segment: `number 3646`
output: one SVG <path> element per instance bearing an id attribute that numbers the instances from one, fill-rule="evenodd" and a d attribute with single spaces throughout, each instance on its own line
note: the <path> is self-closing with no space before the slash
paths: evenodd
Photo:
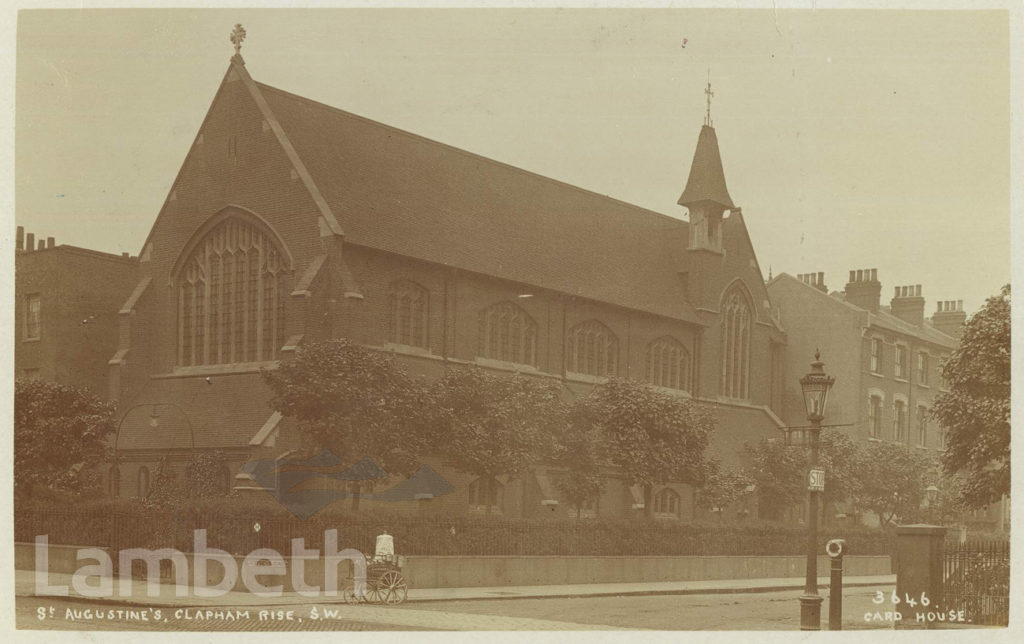
<path id="1" fill-rule="evenodd" d="M 906 593 L 902 599 L 894 589 L 890 594 L 888 599 L 894 605 L 904 603 L 912 607 L 917 606 L 919 602 L 921 606 L 928 606 L 931 602 L 924 591 L 921 594 L 918 601 Z M 879 590 L 875 592 L 875 596 L 872 601 L 876 604 L 882 604 L 887 600 L 885 592 Z"/>

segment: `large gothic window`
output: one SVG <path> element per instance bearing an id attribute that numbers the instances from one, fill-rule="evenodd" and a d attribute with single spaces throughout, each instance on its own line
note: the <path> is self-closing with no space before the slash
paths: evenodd
<path id="1" fill-rule="evenodd" d="M 595 320 L 590 320 L 574 326 L 568 333 L 567 342 L 566 371 L 594 376 L 608 376 L 617 374 L 618 344 L 617 338 L 606 326 Z"/>
<path id="2" fill-rule="evenodd" d="M 653 341 L 648 345 L 646 359 L 647 381 L 654 385 L 664 387 L 689 391 L 690 355 L 684 346 L 678 340 L 666 336 Z"/>
<path id="3" fill-rule="evenodd" d="M 417 283 L 406 280 L 399 280 L 390 285 L 390 308 L 391 342 L 398 344 L 417 347 L 427 348 L 428 291 Z"/>
<path id="4" fill-rule="evenodd" d="M 721 393 L 727 397 L 745 399 L 748 395 L 750 340 L 752 317 L 751 308 L 746 297 L 739 287 L 732 287 L 723 300 L 722 317 L 722 344 Z"/>
<path id="5" fill-rule="evenodd" d="M 503 302 L 491 306 L 481 312 L 479 323 L 479 356 L 502 361 L 536 366 L 536 342 L 537 330 L 536 323 L 521 308 L 510 302 Z"/>
<path id="6" fill-rule="evenodd" d="M 185 366 L 262 361 L 276 359 L 285 339 L 286 262 L 279 248 L 261 228 L 240 218 L 229 217 L 213 227 L 197 245 L 177 275 L 178 292 L 179 364 Z"/>

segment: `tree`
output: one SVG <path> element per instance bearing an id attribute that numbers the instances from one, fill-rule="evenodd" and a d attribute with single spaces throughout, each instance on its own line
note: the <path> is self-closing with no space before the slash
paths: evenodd
<path id="1" fill-rule="evenodd" d="M 804 502 L 807 492 L 806 480 L 807 460 L 803 447 L 787 446 L 781 439 L 763 439 L 755 444 L 747 444 L 745 451 L 750 463 L 748 474 L 756 483 L 761 516 L 768 519 L 781 520 L 785 511 Z"/>
<path id="2" fill-rule="evenodd" d="M 436 408 L 438 428 L 434 434 L 439 437 L 436 446 L 455 469 L 487 479 L 502 475 L 517 476 L 541 460 L 551 460 L 555 451 L 554 436 L 566 417 L 558 385 L 548 380 L 539 380 L 519 375 L 509 376 L 494 375 L 476 367 L 450 369 L 433 387 L 432 399 Z M 493 504 L 487 503 L 487 513 Z"/>
<path id="3" fill-rule="evenodd" d="M 33 486 L 37 486 L 77 493 L 89 487 L 96 477 L 95 467 L 104 460 L 108 449 L 108 438 L 114 431 L 114 406 L 103 402 L 86 389 L 41 380 L 17 379 L 15 385 L 14 416 L 14 478 L 16 495 L 21 499 L 31 496 Z"/>
<path id="4" fill-rule="evenodd" d="M 828 524 L 830 516 L 829 508 L 835 509 L 840 503 L 848 502 L 852 505 L 852 514 L 857 515 L 857 501 L 860 495 L 863 483 L 863 472 L 862 463 L 864 456 L 860 445 L 843 432 L 831 429 L 825 429 L 821 431 L 819 447 L 819 463 L 826 473 L 824 490 L 822 494 L 820 507 L 824 524 Z"/>
<path id="5" fill-rule="evenodd" d="M 167 457 L 162 458 L 158 464 L 151 489 L 143 501 L 148 507 L 168 509 L 183 507 L 189 503 L 189 499 L 223 496 L 230 491 L 224 489 L 222 474 L 227 462 L 225 454 L 220 451 L 194 453 L 184 467 L 184 476 L 179 477 L 178 473 L 171 467 Z"/>
<path id="6" fill-rule="evenodd" d="M 943 463 L 946 474 L 967 473 L 960 495 L 964 505 L 977 508 L 996 501 L 1010 493 L 1010 407 L 1011 349 L 1010 286 L 1006 284 L 998 296 L 990 297 L 982 308 L 967 321 L 959 345 L 942 367 L 942 375 L 949 389 L 936 398 L 931 414 L 945 428 L 947 435 Z"/>
<path id="7" fill-rule="evenodd" d="M 607 462 L 607 446 L 603 436 L 597 431 L 595 420 L 591 415 L 592 409 L 583 403 L 577 403 L 571 407 L 568 421 L 563 425 L 564 429 L 556 440 L 553 463 L 567 469 L 567 474 L 556 481 L 556 485 L 562 495 L 571 507 L 576 510 L 576 517 L 580 517 L 582 509 L 587 502 L 597 499 L 604 490 L 606 479 L 603 471 Z"/>
<path id="8" fill-rule="evenodd" d="M 926 488 L 933 483 L 930 473 L 933 469 L 933 464 L 928 456 L 898 443 L 882 442 L 870 442 L 862 447 L 862 457 L 860 461 L 860 483 L 856 504 L 875 512 L 883 526 L 898 518 L 905 522 L 920 518 L 924 504 Z"/>
<path id="9" fill-rule="evenodd" d="M 698 505 L 703 508 L 713 510 L 717 508 L 721 511 L 743 498 L 750 486 L 756 485 L 755 479 L 747 473 L 723 467 L 719 460 L 715 459 L 708 462 L 708 466 L 704 484 L 701 488 L 698 498 Z"/>
<path id="10" fill-rule="evenodd" d="M 430 408 L 425 386 L 381 353 L 364 348 L 346 339 L 300 345 L 292 359 L 284 361 L 275 369 L 262 372 L 274 395 L 272 404 L 283 416 L 296 419 L 299 429 L 315 449 L 328 449 L 345 465 L 350 467 L 368 457 L 390 473 L 410 474 L 417 464 L 416 457 L 424 451 L 430 442 L 425 430 L 429 426 Z M 360 491 L 368 482 L 352 481 L 352 509 L 358 509 Z"/>
<path id="11" fill-rule="evenodd" d="M 590 413 L 598 433 L 603 436 L 608 449 L 609 461 L 621 471 L 628 485 L 643 486 L 645 515 L 652 515 L 652 485 L 679 482 L 700 486 L 706 475 L 707 464 L 704 453 L 714 429 L 714 421 L 709 411 L 686 398 L 659 391 L 644 383 L 617 378 L 611 378 L 594 388 L 584 403 L 591 407 Z"/>

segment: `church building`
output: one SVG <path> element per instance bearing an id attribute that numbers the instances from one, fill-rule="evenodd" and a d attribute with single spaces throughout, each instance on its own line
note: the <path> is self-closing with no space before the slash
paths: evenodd
<path id="1" fill-rule="evenodd" d="M 119 402 L 118 465 L 108 472 L 109 492 L 123 496 L 144 495 L 161 459 L 184 464 L 192 450 L 219 450 L 227 456 L 224 488 L 256 490 L 240 466 L 254 458 L 283 457 L 303 444 L 294 426 L 272 409 L 260 369 L 271 368 L 304 343 L 344 337 L 397 358 L 410 372 L 433 378 L 467 365 L 558 381 L 568 397 L 583 396 L 607 375 L 633 378 L 711 406 L 718 423 L 710 452 L 736 466 L 744 443 L 779 435 L 785 334 L 770 300 L 742 214 L 727 189 L 716 133 L 709 118 L 701 128 L 676 218 L 657 213 L 458 149 L 255 81 L 237 51 L 140 253 L 138 282 L 120 309 L 119 343 L 109 362 L 110 396 Z M 491 510 L 507 517 L 566 516 L 570 509 L 557 496 L 557 470 L 540 465 L 532 476 L 484 481 L 446 468 L 440 458 L 424 456 L 456 489 L 430 502 L 432 509 L 461 513 Z M 692 520 L 697 514 L 694 489 L 680 483 L 654 488 L 654 515 L 669 520 Z M 628 516 L 644 508 L 640 491 L 613 481 L 587 515 Z M 387 509 L 424 512 L 422 502 L 393 502 Z M 664 171 L 682 176 L 685 166 Z"/>

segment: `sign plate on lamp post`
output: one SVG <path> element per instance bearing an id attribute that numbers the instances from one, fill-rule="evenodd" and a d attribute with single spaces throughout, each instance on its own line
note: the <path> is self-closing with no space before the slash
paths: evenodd
<path id="1" fill-rule="evenodd" d="M 825 471 L 822 469 L 814 468 L 809 471 L 809 485 L 808 489 L 811 491 L 820 492 L 824 492 L 825 480 Z"/>

